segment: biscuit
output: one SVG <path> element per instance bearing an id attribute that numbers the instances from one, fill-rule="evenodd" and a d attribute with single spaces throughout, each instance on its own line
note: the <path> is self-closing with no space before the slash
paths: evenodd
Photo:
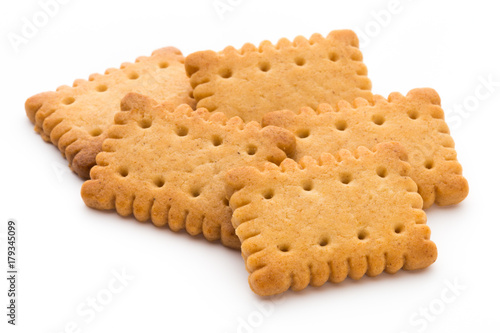
<path id="1" fill-rule="evenodd" d="M 268 112 L 285 109 L 297 111 L 304 106 L 315 108 L 321 103 L 335 104 L 342 99 L 352 102 L 357 96 L 371 100 L 371 82 L 367 77 L 367 69 L 362 60 L 362 54 L 358 48 L 359 42 L 354 32 L 349 30 L 333 31 L 325 38 L 318 34 L 313 34 L 309 40 L 301 36 L 295 38 L 293 42 L 283 38 L 275 46 L 268 41 L 262 42 L 258 48 L 251 44 L 246 44 L 239 50 L 229 46 L 219 53 L 212 51 L 201 51 L 186 56 L 185 68 L 193 88 L 193 94 L 199 106 L 212 111 L 224 112 L 228 117 L 239 116 L 246 122 L 254 120 L 260 122 L 263 115 Z"/>
<path id="2" fill-rule="evenodd" d="M 190 95 L 192 91 L 184 69 L 184 57 L 178 49 L 171 47 L 156 50 L 150 57 L 138 57 L 135 63 L 123 63 L 120 69 L 108 69 L 104 75 L 96 74 L 91 75 L 88 80 L 75 80 L 73 87 L 65 86 L 60 87 L 54 92 L 47 92 L 36 95 L 28 99 L 25 105 L 27 116 L 35 125 L 35 131 L 39 133 L 45 141 L 50 141 L 58 148 L 69 162 L 69 167 L 82 178 L 87 179 L 91 168 L 95 163 L 95 157 L 100 150 L 103 140 L 107 137 L 109 128 L 113 123 L 114 114 L 119 111 L 121 99 L 129 92 L 135 92 L 149 95 L 160 102 L 168 101 L 176 105 L 184 103 L 195 106 L 194 100 Z"/>
<path id="3" fill-rule="evenodd" d="M 299 114 L 289 111 L 280 111 L 267 114 L 263 120 L 263 126 L 272 125 L 283 127 L 293 132 L 298 136 L 295 161 L 307 155 L 317 158 L 324 152 L 332 153 L 342 148 L 353 150 L 359 146 L 374 147 L 378 142 L 397 141 L 405 146 L 412 169 L 409 174 L 417 184 L 424 201 L 424 209 L 435 203 L 439 205 L 449 205 L 459 203 L 468 195 L 468 183 L 462 175 L 462 168 L 457 159 L 454 143 L 446 123 L 438 94 L 433 89 L 425 88 L 411 90 L 405 97 L 398 93 L 391 93 L 387 100 L 380 96 L 374 96 L 374 104 L 360 98 L 351 105 L 347 102 L 343 101 L 334 106 L 324 104 L 319 106 L 315 112 L 310 108 L 302 108 Z"/>
<path id="4" fill-rule="evenodd" d="M 242 243 L 241 250 L 249 274 L 249 283 L 252 290 L 262 296 L 278 294 L 288 289 L 301 290 L 309 285 L 320 286 L 328 281 L 336 283 L 342 281 L 348 276 L 353 279 L 360 279 L 363 275 L 376 276 L 383 272 L 394 273 L 400 269 L 413 270 L 427 267 L 436 260 L 437 252 L 434 242 L 430 241 L 430 230 L 426 224 L 426 216 L 422 209 L 422 199 L 417 191 L 417 184 L 408 176 L 410 165 L 402 161 L 405 157 L 403 146 L 395 142 L 387 142 L 378 145 L 371 151 L 364 147 L 360 147 L 352 153 L 347 150 L 341 150 L 334 156 L 324 152 L 318 160 L 306 156 L 298 163 L 290 159 L 283 161 L 279 167 L 269 163 L 263 168 L 244 167 L 229 171 L 226 177 L 228 195 L 233 213 L 232 223 Z"/>
<path id="5" fill-rule="evenodd" d="M 182 105 L 172 110 L 171 104 L 158 104 L 150 98 L 137 94 L 129 94 L 122 100 L 121 111 L 115 115 L 115 124 L 109 131 L 109 138 L 103 142 L 103 151 L 97 155 L 97 165 L 90 171 L 91 179 L 83 184 L 81 195 L 88 207 L 99 209 L 115 209 L 122 216 L 133 214 L 138 221 L 151 220 L 157 226 L 168 226 L 175 231 L 184 229 L 191 235 L 203 234 L 210 241 L 221 239 L 222 244 L 239 249 L 240 243 L 231 224 L 231 210 L 225 197 L 224 173 L 231 168 L 247 165 L 257 165 L 270 161 L 278 164 L 294 151 L 296 138 L 287 130 L 273 126 L 263 129 L 256 121 L 245 125 L 239 117 L 228 119 L 221 113 L 210 113 L 205 109 L 192 110 L 188 105 Z"/>

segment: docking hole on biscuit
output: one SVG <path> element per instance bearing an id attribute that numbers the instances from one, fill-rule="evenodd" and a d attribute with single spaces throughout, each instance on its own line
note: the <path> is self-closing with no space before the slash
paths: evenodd
<path id="1" fill-rule="evenodd" d="M 404 229 L 404 225 L 400 223 L 398 224 L 396 224 L 394 228 L 394 232 L 398 234 L 402 233 Z"/>
<path id="2" fill-rule="evenodd" d="M 261 62 L 259 65 L 259 69 L 264 72 L 268 72 L 270 69 L 270 64 L 267 62 Z"/>
<path id="3" fill-rule="evenodd" d="M 222 138 L 220 136 L 216 135 L 215 134 L 212 138 L 212 144 L 217 147 L 218 145 L 219 147 L 222 143 Z"/>
<path id="4" fill-rule="evenodd" d="M 157 186 L 159 188 L 163 187 L 165 183 L 165 181 L 163 177 L 161 176 L 159 176 L 155 178 L 153 182 L 154 182 L 155 186 Z"/>
<path id="5" fill-rule="evenodd" d="M 187 135 L 189 131 L 187 127 L 181 126 L 179 127 L 177 127 L 176 132 L 177 135 L 182 137 Z"/>
<path id="6" fill-rule="evenodd" d="M 263 193 L 263 197 L 268 200 L 274 197 L 274 191 L 273 189 L 269 189 L 267 190 Z"/>
<path id="7" fill-rule="evenodd" d="M 145 118 L 143 119 L 138 123 L 141 128 L 146 129 L 150 127 L 151 127 L 152 123 L 152 120 L 151 119 L 147 119 Z"/>
<path id="8" fill-rule="evenodd" d="M 347 124 L 345 120 L 340 120 L 335 123 L 335 125 L 337 130 L 342 131 L 343 131 L 347 128 Z"/>
<path id="9" fill-rule="evenodd" d="M 296 133 L 297 137 L 301 138 L 302 139 L 309 137 L 310 133 L 309 129 L 299 129 Z"/>
<path id="10" fill-rule="evenodd" d="M 108 87 L 106 85 L 102 84 L 100 86 L 99 84 L 96 88 L 96 91 L 99 92 L 104 92 L 108 90 Z"/>
<path id="11" fill-rule="evenodd" d="M 290 250 L 290 246 L 287 244 L 280 244 L 282 245 L 278 245 L 278 249 L 282 252 L 288 252 Z"/>
<path id="12" fill-rule="evenodd" d="M 201 189 L 198 187 L 194 187 L 196 188 L 192 188 L 190 192 L 192 197 L 196 198 L 196 197 L 200 196 L 201 192 Z"/>
<path id="13" fill-rule="evenodd" d="M 408 115 L 410 119 L 415 120 L 419 117 L 419 115 L 417 111 L 415 110 L 413 110 L 409 112 Z"/>
<path id="14" fill-rule="evenodd" d="M 119 174 L 123 177 L 127 177 L 129 172 L 128 173 L 128 168 L 124 167 L 121 167 L 118 172 L 119 172 Z"/>
<path id="15" fill-rule="evenodd" d="M 89 133 L 91 136 L 96 137 L 102 134 L 102 130 L 99 128 L 94 128 L 96 129 L 92 129 Z"/>
<path id="16" fill-rule="evenodd" d="M 359 240 L 363 240 L 367 238 L 368 235 L 366 231 L 365 230 L 361 230 L 359 231 L 357 236 Z"/>
<path id="17" fill-rule="evenodd" d="M 128 78 L 131 80 L 135 80 L 139 78 L 139 74 L 135 72 L 132 72 L 128 74 Z"/>
<path id="18" fill-rule="evenodd" d="M 168 67 L 170 65 L 166 62 L 160 62 L 158 65 L 159 68 L 163 69 Z"/>
<path id="19" fill-rule="evenodd" d="M 295 62 L 297 66 L 304 66 L 305 64 L 305 59 L 301 57 L 297 57 L 296 59 L 295 57 Z"/>
<path id="20" fill-rule="evenodd" d="M 309 179 L 308 180 L 304 180 L 301 185 L 303 189 L 303 190 L 307 191 L 311 191 L 313 188 L 313 181 Z"/>
<path id="21" fill-rule="evenodd" d="M 434 165 L 434 163 L 432 159 L 427 159 L 424 164 L 425 168 L 428 169 L 432 169 Z"/>
<path id="22" fill-rule="evenodd" d="M 247 150 L 246 150 L 248 155 L 255 155 L 258 149 L 257 148 L 255 145 L 249 145 L 248 147 L 247 145 Z"/>
<path id="23" fill-rule="evenodd" d="M 385 119 L 383 115 L 373 115 L 372 120 L 375 124 L 380 126 L 381 125 L 385 122 Z"/>
<path id="24" fill-rule="evenodd" d="M 62 103 L 66 105 L 69 105 L 74 103 L 75 102 L 75 98 L 71 97 L 65 97 L 67 98 L 63 99 Z"/>
<path id="25" fill-rule="evenodd" d="M 322 247 L 327 246 L 329 244 L 329 240 L 328 237 L 324 237 L 320 239 L 319 244 Z"/>
<path id="26" fill-rule="evenodd" d="M 338 61 L 339 59 L 339 55 L 335 52 L 331 52 L 329 55 L 329 59 L 334 62 Z"/>
<path id="27" fill-rule="evenodd" d="M 352 181 L 352 175 L 349 173 L 342 173 L 340 176 L 340 180 L 343 184 L 347 185 L 348 184 Z"/>
<path id="28" fill-rule="evenodd" d="M 229 78 L 232 76 L 232 70 L 230 69 L 222 69 L 219 74 L 222 78 L 228 79 Z"/>
<path id="29" fill-rule="evenodd" d="M 384 167 L 378 167 L 376 171 L 378 176 L 382 178 L 385 178 L 386 177 L 388 173 L 386 168 Z"/>

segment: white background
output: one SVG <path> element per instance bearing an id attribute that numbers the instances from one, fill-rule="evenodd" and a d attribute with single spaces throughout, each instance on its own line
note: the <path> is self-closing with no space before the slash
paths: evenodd
<path id="1" fill-rule="evenodd" d="M 460 1 L 400 0 L 397 10 L 377 21 L 374 14 L 393 8 L 389 0 L 365 1 L 313 1 L 221 0 L 232 8 L 220 16 L 214 8 L 214 0 L 190 1 L 136 1 L 70 0 L 16 51 L 8 39 L 9 34 L 21 34 L 24 18 L 30 21 L 43 9 L 36 0 L 2 1 L 0 7 L 1 89 L 1 196 L 0 201 L 1 241 L 0 326 L 2 332 L 83 332 L 299 332 L 307 331 L 432 332 L 494 331 L 498 329 L 500 229 L 499 206 L 500 59 L 498 11 L 491 0 Z M 139 223 L 131 218 L 120 218 L 113 212 L 105 213 L 88 209 L 80 198 L 81 180 L 67 169 L 66 162 L 55 147 L 42 141 L 25 115 L 24 100 L 32 95 L 113 67 L 164 46 L 176 46 L 185 54 L 204 49 L 219 50 L 230 44 L 240 48 L 245 42 L 258 43 L 266 38 L 275 43 L 281 37 L 309 36 L 316 32 L 326 35 L 330 30 L 349 28 L 369 36 L 362 41 L 362 49 L 375 92 L 386 96 L 393 91 L 405 92 L 416 87 L 433 87 L 439 92 L 455 139 L 458 155 L 471 189 L 469 197 L 457 207 L 428 209 L 428 223 L 439 252 L 437 262 L 428 269 L 418 272 L 403 272 L 307 289 L 301 292 L 288 292 L 279 299 L 262 299 L 251 292 L 240 253 L 206 241 Z M 17 219 L 19 235 L 19 266 L 18 327 L 6 325 L 5 228 L 8 218 Z M 123 268 L 133 279 L 92 317 L 86 304 L 90 297 L 106 296 L 108 285 Z M 454 282 L 466 288 L 453 293 L 448 286 Z M 482 81 L 489 79 L 497 82 L 495 87 L 486 87 Z M 418 312 L 430 307 L 427 319 Z M 85 316 L 78 315 L 78 309 L 87 311 Z"/>

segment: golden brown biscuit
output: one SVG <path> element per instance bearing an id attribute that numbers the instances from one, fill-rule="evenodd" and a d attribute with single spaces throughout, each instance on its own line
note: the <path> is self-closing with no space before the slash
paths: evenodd
<path id="1" fill-rule="evenodd" d="M 56 92 L 47 92 L 36 95 L 27 100 L 25 106 L 28 117 L 35 125 L 35 129 L 45 141 L 49 141 L 56 145 L 68 161 L 71 169 L 84 179 L 89 178 L 89 171 L 95 163 L 95 157 L 101 150 L 102 141 L 108 136 L 108 129 L 113 123 L 114 114 L 119 111 L 120 101 L 128 92 L 135 92 L 149 95 L 160 102 L 169 102 L 175 105 L 186 103 L 194 107 L 195 101 L 189 96 L 192 92 L 184 68 L 184 57 L 178 49 L 171 47 L 156 50 L 150 57 L 138 57 L 135 63 L 123 63 L 120 69 L 108 69 L 104 75 L 96 74 L 91 75 L 88 80 L 75 80 L 73 87 L 65 86 L 59 87 Z"/>
<path id="2" fill-rule="evenodd" d="M 303 108 L 298 115 L 290 111 L 280 111 L 267 114 L 263 120 L 263 126 L 272 125 L 283 127 L 295 133 L 298 138 L 296 152 L 294 159 L 298 160 L 307 155 L 317 159 L 324 152 L 333 153 L 342 148 L 352 150 L 360 146 L 373 147 L 378 143 L 388 141 L 397 141 L 403 144 L 407 150 L 412 168 L 410 175 L 417 184 L 424 201 L 424 208 L 430 207 L 435 202 L 439 205 L 451 205 L 461 201 L 468 195 L 468 183 L 462 175 L 462 169 L 457 159 L 454 143 L 444 118 L 444 113 L 440 106 L 440 99 L 434 89 L 413 89 L 405 97 L 398 93 L 391 93 L 387 100 L 376 94 L 373 104 L 361 98 L 355 100 L 353 105 L 343 101 L 334 106 L 323 104 L 315 111 L 310 108 Z"/>
<path id="3" fill-rule="evenodd" d="M 371 100 L 371 82 L 367 77 L 367 68 L 362 62 L 362 55 L 358 47 L 358 39 L 354 32 L 349 30 L 333 31 L 325 38 L 318 34 L 313 34 L 309 40 L 301 36 L 295 38 L 293 42 L 283 38 L 274 46 L 268 41 L 262 42 L 258 48 L 251 44 L 245 44 L 239 51 L 230 46 L 218 53 L 211 51 L 201 51 L 186 56 L 186 71 L 191 80 L 194 96 L 198 103 L 198 107 L 203 107 L 211 111 L 224 112 L 228 117 L 239 116 L 246 122 L 254 120 L 260 122 L 263 115 L 269 112 L 284 109 L 298 111 L 300 107 L 307 106 L 315 108 L 321 103 L 335 104 L 342 99 L 352 102 L 357 96 Z"/>
<path id="4" fill-rule="evenodd" d="M 116 209 L 119 214 L 125 216 L 132 214 L 140 221 L 151 219 L 156 226 L 168 225 L 174 231 L 185 229 L 191 235 L 203 234 L 209 241 L 220 239 L 224 245 L 239 249 L 240 243 L 231 224 L 231 211 L 226 200 L 223 177 L 226 171 L 237 166 L 256 165 L 269 161 L 279 163 L 294 151 L 295 137 L 289 132 L 276 126 L 263 129 L 255 121 L 245 125 L 239 117 L 228 119 L 221 113 L 209 113 L 205 108 L 194 111 L 187 105 L 182 105 L 172 111 L 171 104 L 160 105 L 148 97 L 137 94 L 128 94 L 122 101 L 122 111 L 115 115 L 115 124 L 109 131 L 109 138 L 103 142 L 103 151 L 97 155 L 97 164 L 91 171 L 91 179 L 83 184 L 81 195 L 88 206 L 97 209 Z"/>
<path id="5" fill-rule="evenodd" d="M 417 184 L 408 176 L 410 165 L 402 161 L 405 157 L 402 146 L 395 142 L 379 144 L 371 151 L 361 146 L 353 153 L 341 149 L 336 156 L 326 153 L 322 154 L 318 161 L 306 156 L 298 163 L 288 158 L 278 166 L 268 163 L 263 170 L 252 167 L 244 167 L 232 170 L 226 176 L 228 195 L 233 213 L 232 223 L 242 243 L 241 250 L 247 269 L 250 273 L 249 282 L 253 291 L 263 296 L 281 293 L 290 288 L 294 290 L 304 289 L 307 285 L 320 286 L 327 282 L 342 282 L 347 276 L 358 280 L 364 275 L 375 276 L 385 271 L 393 274 L 400 269 L 411 270 L 427 267 L 436 260 L 437 251 L 434 243 L 429 240 L 430 230 L 426 225 L 426 216 L 422 209 L 422 199 L 417 192 Z"/>

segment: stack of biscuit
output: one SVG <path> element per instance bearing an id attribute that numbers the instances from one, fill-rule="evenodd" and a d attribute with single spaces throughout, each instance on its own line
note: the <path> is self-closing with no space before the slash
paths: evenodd
<path id="1" fill-rule="evenodd" d="M 184 56 L 173 47 L 157 50 L 149 57 L 140 57 L 133 63 L 125 63 L 118 69 L 108 69 L 104 75 L 94 74 L 87 80 L 76 80 L 72 87 L 66 86 L 28 98 L 25 111 L 43 139 L 58 147 L 74 172 L 84 179 L 81 194 L 88 207 L 104 210 L 114 209 L 122 216 L 134 215 L 138 221 L 152 221 L 156 226 L 203 236 L 231 248 L 240 249 L 250 275 L 248 284 L 255 293 L 265 296 L 343 280 L 348 276 L 353 279 L 382 273 L 426 268 L 436 260 L 437 254 L 423 210 L 435 203 L 440 206 L 457 204 L 467 196 L 468 191 L 437 93 L 429 88 L 411 90 L 406 96 L 394 92 L 386 98 L 373 94 L 356 35 L 350 30 L 332 31 L 326 38 L 316 33 L 309 39 L 300 36 L 291 41 L 283 38 L 275 45 L 265 40 L 259 47 L 247 43 L 239 50 L 229 46 L 221 52 L 203 51 Z"/>

